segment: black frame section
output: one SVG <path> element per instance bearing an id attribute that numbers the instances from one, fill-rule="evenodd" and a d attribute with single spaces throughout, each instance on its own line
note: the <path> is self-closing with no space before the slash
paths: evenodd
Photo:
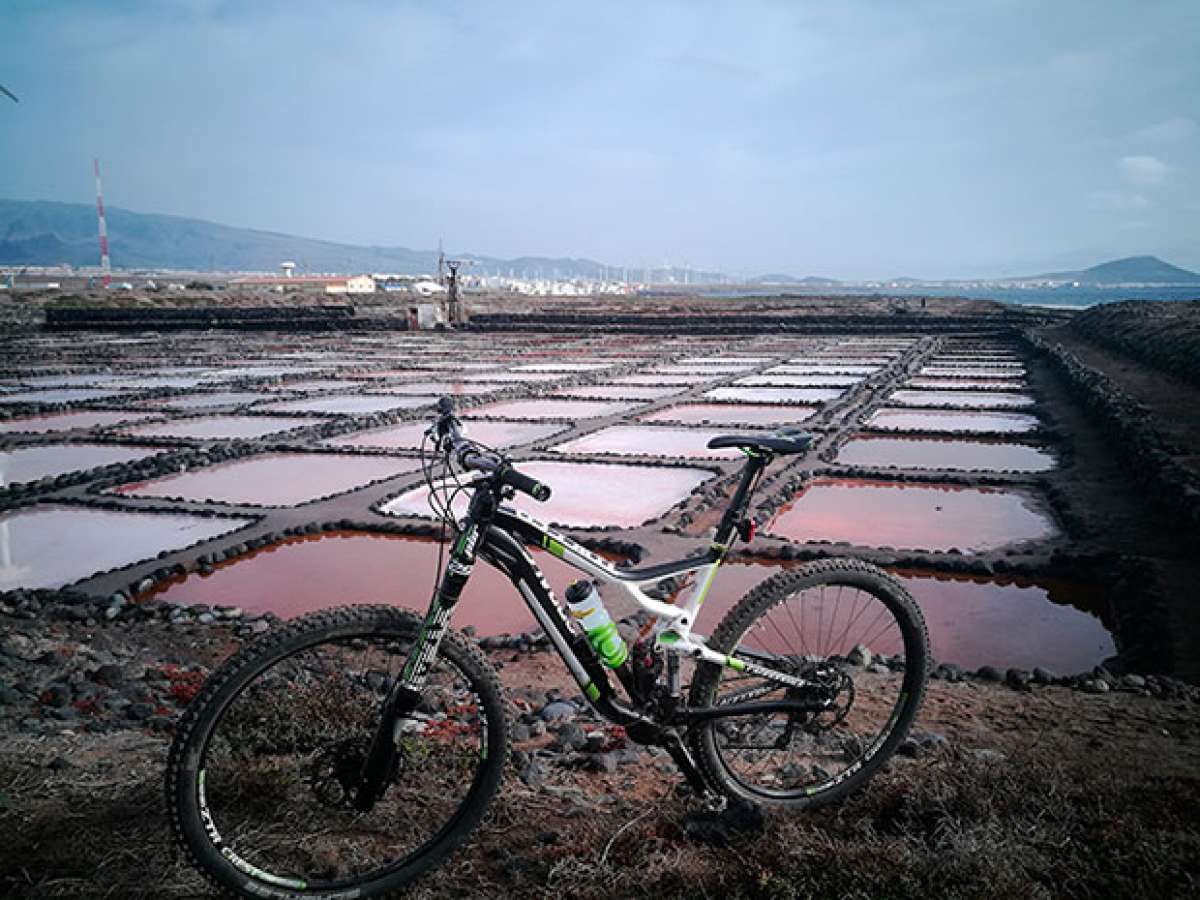
<path id="1" fill-rule="evenodd" d="M 553 599 L 543 574 L 526 548 L 504 526 L 510 523 L 520 523 L 525 534 L 542 532 L 498 509 L 496 518 L 502 523 L 493 523 L 488 529 L 477 552 L 485 561 L 506 575 L 540 621 L 549 622 L 554 632 L 547 635 L 562 656 L 573 676 L 579 681 L 577 670 L 585 671 L 590 681 L 579 685 L 585 696 L 602 715 L 618 724 L 641 723 L 657 727 L 658 723 L 628 708 L 616 694 L 606 668 L 585 636 L 572 631 L 560 607 Z M 596 692 L 594 696 L 588 692 L 589 685 L 594 685 Z M 527 588 L 532 597 L 527 596 L 522 587 Z"/>

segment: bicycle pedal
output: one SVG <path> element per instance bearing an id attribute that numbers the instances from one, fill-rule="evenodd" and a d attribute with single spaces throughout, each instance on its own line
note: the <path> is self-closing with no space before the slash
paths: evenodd
<path id="1" fill-rule="evenodd" d="M 741 839 L 760 833 L 764 830 L 766 819 L 761 805 L 746 800 L 736 799 L 731 801 L 720 811 L 702 810 L 687 814 L 684 823 L 684 831 L 692 840 L 718 847 L 729 847 Z"/>

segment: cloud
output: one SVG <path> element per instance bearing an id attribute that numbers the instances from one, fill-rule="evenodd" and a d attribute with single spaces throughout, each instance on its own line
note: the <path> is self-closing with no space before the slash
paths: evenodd
<path id="1" fill-rule="evenodd" d="M 1118 167 L 1123 177 L 1134 185 L 1150 187 L 1162 184 L 1166 177 L 1168 166 L 1156 157 L 1147 155 L 1122 156 L 1118 161 Z"/>
<path id="2" fill-rule="evenodd" d="M 1157 143 L 1171 143 L 1185 140 L 1200 131 L 1200 127 L 1195 120 L 1181 116 L 1177 116 L 1135 131 L 1135 137 L 1140 140 Z"/>

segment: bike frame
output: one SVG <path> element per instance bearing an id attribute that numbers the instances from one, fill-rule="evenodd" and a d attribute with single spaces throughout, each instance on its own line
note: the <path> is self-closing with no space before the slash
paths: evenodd
<path id="1" fill-rule="evenodd" d="M 369 810 L 385 789 L 404 724 L 419 704 L 427 674 L 449 625 L 451 615 L 479 557 L 505 574 L 525 601 L 592 706 L 607 720 L 628 727 L 635 741 L 664 745 L 699 793 L 709 794 L 709 787 L 681 741 L 676 727 L 716 718 L 772 712 L 802 713 L 823 710 L 828 702 L 798 697 L 700 708 L 683 705 L 678 673 L 681 657 L 723 666 L 795 689 L 811 688 L 809 680 L 757 664 L 753 659 L 770 660 L 772 655 L 741 650 L 732 656 L 712 651 L 692 626 L 736 533 L 749 526 L 742 518 L 754 484 L 772 456 L 743 447 L 748 459 L 737 489 L 718 526 L 714 541 L 703 555 L 651 567 L 622 571 L 529 515 L 500 503 L 514 493 L 493 477 L 481 477 L 464 486 L 473 488 L 467 516 L 459 523 L 447 566 L 404 666 L 386 698 L 354 801 L 358 810 Z M 669 701 L 666 710 L 638 701 L 627 667 L 616 670 L 633 702 L 632 707 L 620 699 L 598 655 L 583 632 L 573 629 L 526 545 L 543 548 L 572 567 L 619 591 L 639 608 L 659 618 L 654 643 L 667 652 Z M 692 572 L 703 572 L 692 595 L 680 606 L 648 597 L 641 587 L 671 576 Z"/>
<path id="2" fill-rule="evenodd" d="M 602 715 L 619 722 L 645 719 L 617 702 L 607 670 L 585 638 L 571 627 L 543 574 L 525 546 L 540 547 L 603 585 L 609 585 L 637 607 L 657 618 L 655 645 L 677 659 L 685 657 L 764 677 L 790 687 L 807 687 L 807 681 L 755 664 L 744 651 L 735 656 L 714 652 L 692 628 L 737 529 L 754 483 L 772 457 L 747 450 L 747 459 L 738 488 L 717 529 L 716 537 L 704 554 L 643 569 L 622 570 L 524 512 L 500 504 L 499 492 L 488 487 L 488 478 L 475 479 L 468 516 L 462 521 L 442 583 L 434 594 L 417 643 L 398 683 L 415 694 L 423 687 L 425 673 L 449 622 L 451 613 L 478 557 L 506 574 L 566 664 L 584 694 Z M 672 576 L 700 572 L 694 590 L 682 604 L 666 603 L 648 596 L 642 587 Z"/>
<path id="3" fill-rule="evenodd" d="M 806 682 L 709 649 L 702 636 L 693 632 L 696 619 L 728 548 L 715 542 L 705 554 L 644 569 L 622 570 L 523 512 L 501 506 L 480 552 L 486 561 L 507 574 L 590 701 L 594 703 L 611 689 L 606 669 L 586 641 L 578 641 L 541 570 L 523 545 L 504 535 L 515 536 L 550 553 L 597 582 L 612 587 L 641 610 L 657 618 L 654 646 L 671 654 L 763 675 L 791 686 L 803 686 Z M 680 604 L 667 603 L 648 596 L 642 588 L 670 577 L 695 572 L 699 573 L 690 595 Z M 576 648 L 586 648 L 582 661 Z"/>

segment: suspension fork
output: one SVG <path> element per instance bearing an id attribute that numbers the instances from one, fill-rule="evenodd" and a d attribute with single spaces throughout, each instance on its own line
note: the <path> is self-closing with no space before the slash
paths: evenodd
<path id="1" fill-rule="evenodd" d="M 365 813 L 382 797 L 397 761 L 399 728 L 417 707 L 431 666 L 446 632 L 452 612 L 473 570 L 482 536 L 486 531 L 496 507 L 496 499 L 488 490 L 480 489 L 474 494 L 465 524 L 454 543 L 446 570 L 432 598 L 424 620 L 399 676 L 394 682 L 382 705 L 379 723 L 362 769 L 352 804 Z"/>

